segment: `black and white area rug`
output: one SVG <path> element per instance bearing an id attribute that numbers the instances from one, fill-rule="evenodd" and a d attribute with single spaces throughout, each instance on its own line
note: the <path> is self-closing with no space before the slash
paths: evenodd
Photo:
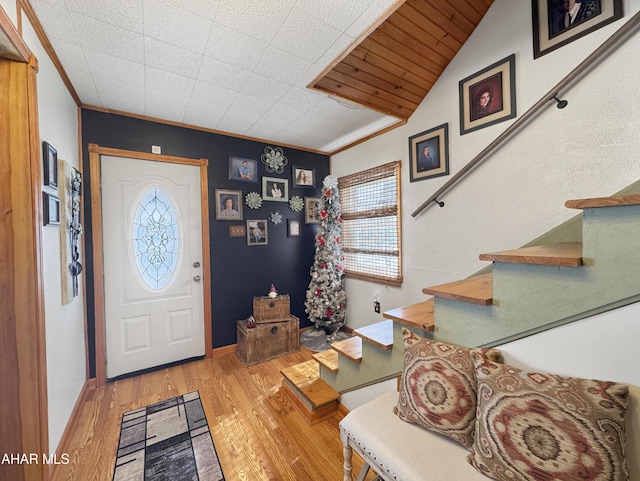
<path id="1" fill-rule="evenodd" d="M 198 392 L 195 391 L 123 414 L 113 481 L 222 481 L 224 478 Z"/>
<path id="2" fill-rule="evenodd" d="M 337 342 L 352 337 L 352 335 L 341 330 L 335 334 L 334 338 L 330 339 L 323 329 L 315 328 L 310 328 L 303 331 L 300 337 L 300 343 L 307 348 L 315 352 L 321 352 L 329 349 L 332 343 Z"/>

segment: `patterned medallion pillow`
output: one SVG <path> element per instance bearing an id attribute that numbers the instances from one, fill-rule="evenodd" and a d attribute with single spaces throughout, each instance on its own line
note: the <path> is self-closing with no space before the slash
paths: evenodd
<path id="1" fill-rule="evenodd" d="M 456 346 L 423 338 L 403 328 L 404 344 L 404 364 L 398 401 L 393 411 L 404 421 L 417 424 L 452 438 L 470 449 L 473 442 L 473 433 L 475 426 L 476 396 L 476 384 L 474 367 L 469 348 Z M 479 354 L 496 361 L 500 360 L 500 351 L 490 350 L 478 350 Z"/>
<path id="2" fill-rule="evenodd" d="M 468 460 L 480 472 L 497 480 L 550 481 L 626 481 L 629 477 L 625 454 L 625 417 L 629 391 L 627 385 L 611 382 L 572 378 L 549 374 L 524 371 L 502 364 L 498 364 L 472 353 L 478 384 L 478 406 L 475 442 Z"/>

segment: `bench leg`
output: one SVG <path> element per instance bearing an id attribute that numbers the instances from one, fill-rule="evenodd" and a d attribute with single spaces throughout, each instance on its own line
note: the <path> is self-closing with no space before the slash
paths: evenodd
<path id="1" fill-rule="evenodd" d="M 352 449 L 349 444 L 348 439 L 345 439 L 343 446 L 343 457 L 344 461 L 343 464 L 343 468 L 344 472 L 343 481 L 352 481 Z"/>

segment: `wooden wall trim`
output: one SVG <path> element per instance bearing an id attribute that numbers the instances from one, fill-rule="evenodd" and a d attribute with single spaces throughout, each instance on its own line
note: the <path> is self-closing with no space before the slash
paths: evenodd
<path id="1" fill-rule="evenodd" d="M 100 157 L 104 155 L 117 157 L 200 166 L 200 171 L 202 242 L 203 256 L 202 260 L 203 276 L 205 357 L 212 357 L 212 336 L 211 275 L 208 184 L 208 159 L 196 159 L 156 154 L 105 147 L 94 144 L 88 144 L 90 163 L 90 176 L 93 246 L 94 280 L 95 350 L 96 360 L 96 385 L 101 388 L 106 382 L 106 345 L 104 292 L 103 241 L 100 163 Z"/>
<path id="2" fill-rule="evenodd" d="M 0 55 L 4 58 L 20 62 L 27 63 L 32 55 L 32 54 L 16 28 L 4 10 L 5 9 L 0 8 L 0 38 L 0 44 L 4 48 L 0 48 Z"/>

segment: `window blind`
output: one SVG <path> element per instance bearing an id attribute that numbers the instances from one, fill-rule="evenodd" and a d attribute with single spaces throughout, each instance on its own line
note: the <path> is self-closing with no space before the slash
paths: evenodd
<path id="1" fill-rule="evenodd" d="M 355 278 L 397 286 L 402 284 L 401 253 L 400 190 L 400 160 L 360 172 L 339 178 L 338 183 L 343 222 L 342 229 L 342 244 L 346 277 Z"/>

